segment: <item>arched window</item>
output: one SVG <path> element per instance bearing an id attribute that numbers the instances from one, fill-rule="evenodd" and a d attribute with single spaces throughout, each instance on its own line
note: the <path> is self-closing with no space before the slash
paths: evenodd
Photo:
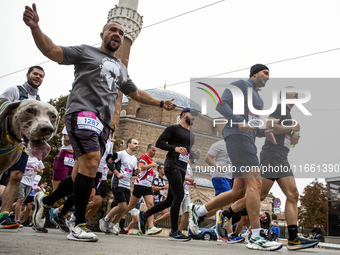
<path id="1" fill-rule="evenodd" d="M 126 110 L 122 110 L 120 114 L 120 117 L 125 117 L 126 115 Z"/>

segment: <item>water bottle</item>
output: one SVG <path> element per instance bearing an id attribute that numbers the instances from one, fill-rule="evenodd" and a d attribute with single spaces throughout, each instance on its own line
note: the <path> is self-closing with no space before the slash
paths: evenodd
<path id="1" fill-rule="evenodd" d="M 295 142 L 294 144 L 293 139 L 299 136 L 300 134 L 300 133 L 298 130 L 297 132 L 293 132 L 291 140 L 291 143 L 290 147 L 293 148 L 295 147 Z"/>
<path id="2" fill-rule="evenodd" d="M 198 146 L 196 150 L 195 155 L 193 160 L 193 164 L 194 163 L 198 162 L 197 153 L 201 152 L 200 151 L 200 147 Z"/>

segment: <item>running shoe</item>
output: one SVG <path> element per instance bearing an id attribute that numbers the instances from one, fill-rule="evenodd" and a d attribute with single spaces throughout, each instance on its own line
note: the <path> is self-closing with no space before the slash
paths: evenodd
<path id="1" fill-rule="evenodd" d="M 153 228 L 149 228 L 147 234 L 148 235 L 155 235 L 160 233 L 161 231 L 162 233 L 162 228 L 152 227 Z"/>
<path id="2" fill-rule="evenodd" d="M 190 241 L 191 239 L 190 237 L 183 235 L 181 231 L 177 230 L 176 231 L 172 233 L 171 231 L 170 231 L 168 240 L 173 241 Z"/>
<path id="3" fill-rule="evenodd" d="M 9 213 L 2 213 L 2 217 L 0 219 L 0 229 L 15 229 L 19 227 L 19 223 L 18 223 L 14 221 L 10 218 Z"/>
<path id="4" fill-rule="evenodd" d="M 200 206 L 193 204 L 195 203 L 191 203 L 188 205 L 189 221 L 189 228 L 194 235 L 198 235 L 199 233 L 198 220 L 199 218 L 197 214 L 197 210 L 199 207 Z"/>
<path id="5" fill-rule="evenodd" d="M 224 228 L 222 228 L 223 222 L 224 217 L 222 213 L 222 210 L 218 210 L 215 215 L 216 221 L 215 228 L 215 232 L 217 236 L 217 238 L 218 238 L 222 237 L 221 238 L 226 236 L 226 229 Z"/>
<path id="6" fill-rule="evenodd" d="M 246 246 L 249 249 L 259 250 L 272 251 L 281 249 L 283 245 L 282 244 L 277 242 L 269 241 L 260 236 L 253 238 L 251 238 Z"/>
<path id="7" fill-rule="evenodd" d="M 43 228 L 45 223 L 45 218 L 50 208 L 50 207 L 44 204 L 43 202 L 43 198 L 47 196 L 42 192 L 38 192 L 34 197 L 34 203 L 36 207 L 36 208 L 33 215 L 33 220 L 34 226 L 38 229 Z"/>
<path id="8" fill-rule="evenodd" d="M 228 242 L 228 238 L 226 237 L 218 237 L 217 241 L 220 242 L 226 242 L 227 243 Z"/>
<path id="9" fill-rule="evenodd" d="M 65 219 L 66 223 L 66 224 L 70 231 L 75 225 L 75 219 L 71 217 L 69 219 Z"/>
<path id="10" fill-rule="evenodd" d="M 247 244 L 250 238 L 249 234 L 245 233 L 240 236 L 244 237 L 244 242 Z"/>
<path id="11" fill-rule="evenodd" d="M 292 241 L 288 240 L 287 250 L 296 250 L 310 248 L 314 247 L 320 242 L 317 240 L 313 239 L 309 239 L 298 237 L 297 237 Z"/>
<path id="12" fill-rule="evenodd" d="M 23 228 L 24 226 L 21 222 L 20 220 L 19 220 L 15 222 L 19 224 L 19 228 Z"/>
<path id="13" fill-rule="evenodd" d="M 101 219 L 100 219 L 99 223 L 99 227 L 102 232 L 106 233 L 108 228 L 107 226 L 109 222 L 110 221 L 105 221 L 105 219 L 103 218 Z"/>
<path id="14" fill-rule="evenodd" d="M 237 243 L 244 241 L 245 238 L 234 232 L 234 234 L 233 232 L 229 238 L 228 236 L 228 241 L 230 244 Z"/>
<path id="15" fill-rule="evenodd" d="M 58 215 L 54 213 L 55 208 L 51 208 L 49 212 L 50 214 L 50 215 L 49 219 L 51 223 L 55 225 L 54 221 L 53 223 L 53 218 L 57 216 Z"/>
<path id="16" fill-rule="evenodd" d="M 270 240 L 262 228 L 260 231 L 260 236 L 269 241 L 270 241 Z"/>
<path id="17" fill-rule="evenodd" d="M 83 224 L 79 224 L 73 228 L 67 237 L 69 240 L 87 242 L 94 242 L 98 241 L 98 236 L 94 234 L 91 230 L 87 228 L 86 223 L 81 223 Z"/>
<path id="18" fill-rule="evenodd" d="M 129 235 L 129 231 L 126 227 L 126 229 L 121 229 L 119 233 L 120 234 L 124 234 Z"/>
<path id="19" fill-rule="evenodd" d="M 119 235 L 120 230 L 119 225 L 119 223 L 116 224 L 111 227 L 108 227 L 106 233 L 111 234 Z"/>
<path id="20" fill-rule="evenodd" d="M 64 217 L 60 218 L 59 217 L 58 213 L 52 220 L 52 221 L 55 225 L 59 227 L 59 228 L 62 232 L 69 233 L 70 231 L 70 230 L 65 221 L 65 218 Z"/>
<path id="21" fill-rule="evenodd" d="M 45 227 L 41 228 L 36 228 L 33 224 L 32 229 L 38 233 L 48 233 L 48 231 Z"/>
<path id="22" fill-rule="evenodd" d="M 138 220 L 138 227 L 140 232 L 144 235 L 145 233 L 145 229 L 147 221 L 143 215 L 144 213 L 144 211 L 140 211 L 138 215 L 137 214 Z"/>

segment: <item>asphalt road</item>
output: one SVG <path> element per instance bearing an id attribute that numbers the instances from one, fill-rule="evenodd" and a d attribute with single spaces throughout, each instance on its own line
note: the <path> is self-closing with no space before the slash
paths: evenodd
<path id="1" fill-rule="evenodd" d="M 95 255 L 122 254 L 127 255 L 131 254 L 160 255 L 175 255 L 179 254 L 194 255 L 202 254 L 203 255 L 223 254 L 244 255 L 254 254 L 263 255 L 264 253 L 273 254 L 302 254 L 307 255 L 322 254 L 339 254 L 339 250 L 323 249 L 318 248 L 302 250 L 296 252 L 288 251 L 285 246 L 281 250 L 271 252 L 250 250 L 246 248 L 244 243 L 236 244 L 223 244 L 213 241 L 192 240 L 188 242 L 179 242 L 169 241 L 165 238 L 154 236 L 118 235 L 118 236 L 101 233 L 96 233 L 99 238 L 99 242 L 78 242 L 67 240 L 67 234 L 55 229 L 49 229 L 49 233 L 37 233 L 28 227 L 12 230 L 6 230 L 0 229 L 0 254 L 22 255 L 39 254 L 49 254 L 53 255 L 62 254 L 91 254 Z"/>

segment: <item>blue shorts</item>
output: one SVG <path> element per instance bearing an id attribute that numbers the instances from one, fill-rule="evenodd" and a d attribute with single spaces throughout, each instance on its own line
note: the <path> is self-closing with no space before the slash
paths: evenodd
<path id="1" fill-rule="evenodd" d="M 222 178 L 216 177 L 217 178 L 212 178 L 212 182 L 215 190 L 215 196 L 216 196 L 221 193 L 226 192 L 232 189 L 233 183 L 234 182 L 230 179 L 226 178 Z"/>
<path id="2" fill-rule="evenodd" d="M 247 167 L 260 167 L 259 161 L 257 155 L 257 149 L 254 142 L 252 138 L 246 135 L 241 135 L 237 134 L 235 135 L 231 135 L 225 138 L 227 150 L 230 158 L 232 162 L 233 167 L 235 167 L 235 172 L 233 172 L 233 178 L 237 178 L 240 177 L 244 178 L 254 176 L 252 175 L 248 175 L 243 173 L 247 173 Z"/>
<path id="3" fill-rule="evenodd" d="M 26 169 L 26 167 L 28 160 L 28 155 L 24 152 L 22 152 L 21 156 L 17 162 L 12 166 L 8 169 L 9 172 L 13 170 L 18 170 L 24 173 Z"/>

